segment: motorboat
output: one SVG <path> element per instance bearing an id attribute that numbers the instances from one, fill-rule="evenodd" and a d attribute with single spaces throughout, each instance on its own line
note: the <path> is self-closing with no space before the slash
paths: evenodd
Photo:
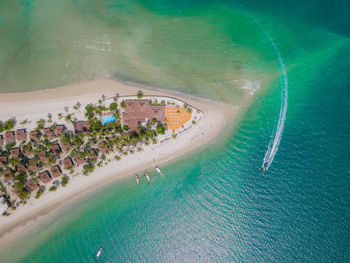
<path id="1" fill-rule="evenodd" d="M 265 173 L 265 171 L 266 171 L 268 167 L 268 163 L 266 163 L 268 162 L 264 163 L 263 168 L 263 173 Z"/>
<path id="2" fill-rule="evenodd" d="M 99 258 L 102 252 L 102 248 L 103 247 L 99 248 L 98 253 L 97 251 L 96 257 Z"/>

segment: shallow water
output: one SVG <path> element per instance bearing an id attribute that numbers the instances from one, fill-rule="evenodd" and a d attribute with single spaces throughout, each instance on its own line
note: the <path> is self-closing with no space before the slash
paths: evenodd
<path id="1" fill-rule="evenodd" d="M 349 114 L 350 16 L 346 1 L 319 2 L 315 1 L 264 1 L 224 2 L 200 1 L 195 2 L 159 0 L 138 2 L 126 1 L 53 1 L 48 5 L 41 1 L 23 1 L 20 13 L 17 8 L 20 2 L 4 1 L 0 2 L 0 33 L 9 36 L 0 38 L 0 92 L 19 91 L 51 87 L 103 74 L 154 85 L 233 103 L 242 97 L 245 80 L 260 84 L 260 89 L 254 103 L 239 124 L 238 130 L 232 129 L 202 150 L 164 167 L 164 177 L 151 173 L 153 181 L 149 186 L 144 179 L 139 187 L 132 178 L 115 184 L 73 207 L 9 249 L 1 262 L 95 262 L 94 255 L 100 246 L 105 248 L 99 261 L 107 262 L 350 262 L 350 223 L 350 125 Z M 288 107 L 282 139 L 274 160 L 266 174 L 261 175 L 261 165 L 272 132 L 277 123 L 281 104 L 281 69 L 275 49 L 266 34 L 276 43 L 286 68 L 288 77 Z M 89 48 L 97 41 L 102 41 L 106 33 L 111 44 L 112 51 L 106 52 Z M 2 11 L 11 7 L 15 15 Z"/>

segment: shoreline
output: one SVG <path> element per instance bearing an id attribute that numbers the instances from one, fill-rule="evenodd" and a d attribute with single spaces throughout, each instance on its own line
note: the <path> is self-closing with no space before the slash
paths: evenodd
<path id="1" fill-rule="evenodd" d="M 147 88 L 141 85 L 134 85 L 105 78 L 82 82 L 77 84 L 61 87 L 55 89 L 16 93 L 0 94 L 0 119 L 4 120 L 13 116 L 19 119 L 29 117 L 34 118 L 48 112 L 62 111 L 65 106 L 73 106 L 78 100 L 83 104 L 90 103 L 100 98 L 102 94 L 113 97 L 117 92 L 122 96 L 136 94 L 138 90 L 142 90 L 146 96 L 170 96 L 187 102 L 202 111 L 204 115 L 203 119 L 187 133 L 172 141 L 163 145 L 156 144 L 153 148 L 143 151 L 132 156 L 128 156 L 120 161 L 113 161 L 109 164 L 95 171 L 87 177 L 82 175 L 76 177 L 64 188 L 60 188 L 57 192 L 45 193 L 45 198 L 28 201 L 27 205 L 17 210 L 10 217 L 0 217 L 0 250 L 4 249 L 44 221 L 50 218 L 61 210 L 93 192 L 98 191 L 117 181 L 154 166 L 153 157 L 157 159 L 157 165 L 167 163 L 195 150 L 214 140 L 217 135 L 222 132 L 228 123 L 239 116 L 239 108 L 247 104 L 247 100 L 243 100 L 239 107 L 224 104 L 172 91 L 163 91 Z"/>

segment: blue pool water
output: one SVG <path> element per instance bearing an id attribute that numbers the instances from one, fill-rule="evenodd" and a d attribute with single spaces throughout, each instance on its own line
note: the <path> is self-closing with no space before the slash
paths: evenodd
<path id="1" fill-rule="evenodd" d="M 102 117 L 102 124 L 110 123 L 111 122 L 116 121 L 115 117 L 114 115 L 110 115 L 108 116 Z"/>

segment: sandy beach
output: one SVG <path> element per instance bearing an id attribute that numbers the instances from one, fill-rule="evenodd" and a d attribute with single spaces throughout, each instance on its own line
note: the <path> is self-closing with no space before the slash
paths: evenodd
<path id="1" fill-rule="evenodd" d="M 75 200 L 83 195 L 127 176 L 132 176 L 137 172 L 141 172 L 148 168 L 163 164 L 198 148 L 215 139 L 230 121 L 238 117 L 240 107 L 247 103 L 243 101 L 241 105 L 233 106 L 188 96 L 175 92 L 165 92 L 124 83 L 105 78 L 83 82 L 77 84 L 49 90 L 15 94 L 0 94 L 0 120 L 6 120 L 11 117 L 18 119 L 31 119 L 35 120 L 45 116 L 49 113 L 55 114 L 63 111 L 64 107 L 72 108 L 78 101 L 83 105 L 97 101 L 101 96 L 112 97 L 117 93 L 121 96 L 135 95 L 139 89 L 146 95 L 151 95 L 175 97 L 182 100 L 203 112 L 203 118 L 198 124 L 175 139 L 162 144 L 158 144 L 147 147 L 141 152 L 126 156 L 119 161 L 114 160 L 104 167 L 98 168 L 88 177 L 81 175 L 72 177 L 67 187 L 61 187 L 55 192 L 46 192 L 41 199 L 30 199 L 26 205 L 19 207 L 10 217 L 0 217 L 0 251 L 17 239 L 54 213 L 61 206 Z"/>

